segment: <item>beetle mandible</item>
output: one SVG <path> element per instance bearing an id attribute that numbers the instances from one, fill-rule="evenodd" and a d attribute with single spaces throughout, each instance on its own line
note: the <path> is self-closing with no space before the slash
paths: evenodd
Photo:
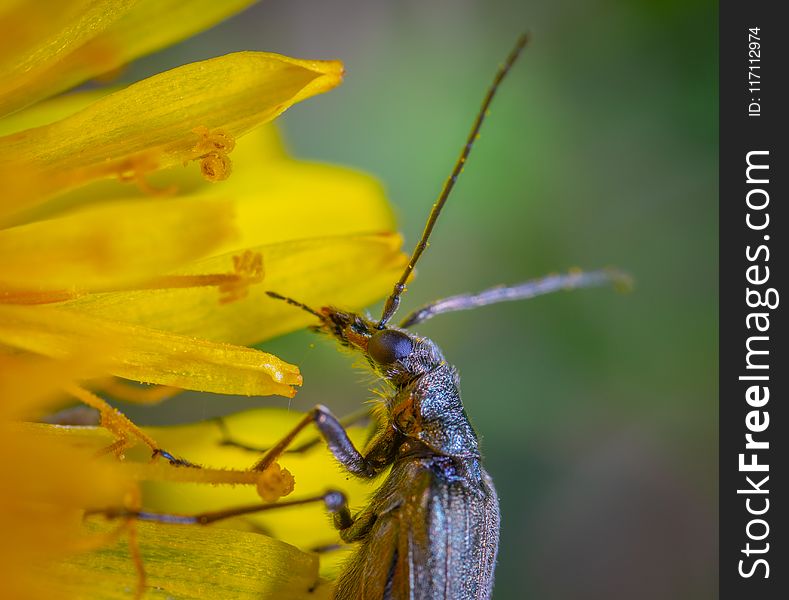
<path id="1" fill-rule="evenodd" d="M 482 465 L 478 440 L 461 403 L 458 373 L 435 343 L 406 329 L 439 314 L 506 301 L 524 299 L 560 290 L 627 282 L 627 276 L 612 269 L 555 275 L 510 286 L 499 286 L 474 294 L 464 294 L 439 300 L 412 312 L 397 328 L 388 325 L 399 305 L 407 281 L 424 250 L 439 215 L 469 155 L 495 93 L 527 43 L 528 35 L 522 34 L 494 78 L 457 161 L 428 217 L 424 232 L 386 303 L 379 321 L 332 307 L 312 308 L 294 299 L 269 291 L 267 295 L 307 311 L 319 320 L 314 329 L 362 356 L 389 390 L 377 413 L 377 430 L 361 453 L 352 443 L 340 421 L 324 406 L 317 406 L 307 413 L 290 433 L 268 451 L 252 468 L 263 472 L 288 448 L 301 430 L 314 423 L 334 457 L 354 476 L 371 479 L 391 467 L 389 474 L 363 510 L 352 516 L 344 494 L 333 490 L 316 497 L 243 507 L 188 517 L 141 512 L 127 513 L 144 520 L 206 524 L 233 516 L 319 501 L 325 503 L 344 542 L 360 544 L 339 576 L 332 596 L 337 600 L 483 600 L 491 598 L 499 539 L 500 513 L 493 481 Z"/>

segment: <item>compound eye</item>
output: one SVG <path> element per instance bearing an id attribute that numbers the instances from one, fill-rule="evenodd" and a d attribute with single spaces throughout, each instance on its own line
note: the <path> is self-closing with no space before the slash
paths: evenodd
<path id="1" fill-rule="evenodd" d="M 367 350 L 370 357 L 376 362 L 380 364 L 390 364 L 402 359 L 410 355 L 413 349 L 413 343 L 411 339 L 408 335 L 396 330 L 385 329 L 376 332 L 369 340 Z"/>

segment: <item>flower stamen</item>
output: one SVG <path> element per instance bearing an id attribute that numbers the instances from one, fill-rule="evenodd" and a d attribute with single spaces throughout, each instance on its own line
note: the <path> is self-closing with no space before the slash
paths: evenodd
<path id="1" fill-rule="evenodd" d="M 191 130 L 201 138 L 192 150 L 196 157 L 191 160 L 200 160 L 201 173 L 206 180 L 213 183 L 225 180 L 229 177 L 232 171 L 232 162 L 228 154 L 235 148 L 235 139 L 221 129 L 210 130 L 204 126 L 199 126 Z"/>
<path id="2" fill-rule="evenodd" d="M 0 304 L 32 305 L 57 303 L 76 299 L 91 293 L 102 293 L 132 291 L 173 289 L 203 287 L 217 287 L 220 294 L 220 305 L 246 298 L 249 286 L 263 282 L 264 272 L 262 253 L 246 250 L 240 255 L 233 256 L 233 273 L 215 273 L 191 275 L 169 275 L 149 278 L 145 281 L 126 286 L 115 286 L 87 291 L 76 289 L 66 290 L 62 289 L 50 290 L 29 290 L 0 287 Z"/>
<path id="3" fill-rule="evenodd" d="M 224 283 L 219 285 L 220 299 L 220 304 L 224 304 L 242 299 L 248 295 L 249 286 L 262 282 L 264 278 L 264 271 L 262 254 L 249 250 L 245 250 L 241 255 L 233 256 L 234 275 L 234 279 L 229 279 Z"/>
<path id="4" fill-rule="evenodd" d="M 233 273 L 206 274 L 194 275 L 172 275 L 153 278 L 142 284 L 136 285 L 129 289 L 139 290 L 148 289 L 165 289 L 216 286 L 220 294 L 220 305 L 242 299 L 247 296 L 249 286 L 262 282 L 264 278 L 264 271 L 262 253 L 246 250 L 240 255 L 233 256 Z"/>
<path id="5" fill-rule="evenodd" d="M 231 152 L 235 147 L 236 142 L 234 138 L 221 129 L 210 130 L 204 126 L 199 126 L 191 130 L 201 138 L 193 148 L 193 152 L 199 157 L 203 156 L 211 152 L 219 152 L 227 154 Z"/>
<path id="6" fill-rule="evenodd" d="M 295 477 L 286 469 L 281 467 L 275 462 L 270 465 L 261 473 L 256 485 L 257 492 L 263 501 L 271 503 L 275 502 L 281 498 L 290 494 L 295 489 Z"/>
<path id="7" fill-rule="evenodd" d="M 178 190 L 174 184 L 163 188 L 158 188 L 150 184 L 146 179 L 146 175 L 159 169 L 158 152 L 153 150 L 143 152 L 131 155 L 113 164 L 110 168 L 111 172 L 116 173 L 118 178 L 121 182 L 134 182 L 142 192 L 151 196 L 166 196 L 173 195 Z"/>
<path id="8" fill-rule="evenodd" d="M 7 288 L 0 288 L 0 304 L 35 305 L 61 302 L 74 299 L 85 294 L 76 291 L 58 290 L 27 290 Z"/>
<path id="9" fill-rule="evenodd" d="M 201 157 L 200 167 L 201 173 L 207 181 L 214 183 L 227 179 L 230 175 L 232 171 L 232 162 L 228 155 L 220 152 L 211 152 Z"/>

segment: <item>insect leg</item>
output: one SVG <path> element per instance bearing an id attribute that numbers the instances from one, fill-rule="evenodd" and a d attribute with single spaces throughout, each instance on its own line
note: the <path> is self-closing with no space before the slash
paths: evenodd
<path id="1" fill-rule="evenodd" d="M 370 510 L 366 510 L 357 514 L 353 520 L 344 527 L 340 527 L 335 516 L 335 525 L 340 531 L 341 538 L 347 543 L 351 543 L 360 540 L 366 536 L 369 532 L 377 519 L 377 515 Z"/>
<path id="2" fill-rule="evenodd" d="M 111 406 L 102 398 L 86 389 L 76 385 L 69 385 L 64 388 L 65 392 L 89 406 L 99 411 L 102 426 L 116 436 L 117 440 L 99 453 L 104 454 L 109 452 L 119 455 L 132 444 L 130 438 L 136 438 L 151 449 L 153 458 L 160 456 L 166 459 L 174 466 L 185 466 L 194 467 L 197 466 L 183 459 L 176 457 L 167 451 L 159 447 L 155 440 L 146 434 L 122 413 Z"/>
<path id="3" fill-rule="evenodd" d="M 224 446 L 229 446 L 252 452 L 263 453 L 269 451 L 272 447 L 257 447 L 234 440 L 222 416 L 215 419 L 222 435 L 222 439 L 219 443 Z M 345 428 L 364 422 L 370 418 L 370 411 L 366 408 L 345 416 L 339 419 L 339 423 Z M 321 436 L 317 436 L 303 443 L 288 448 L 283 452 L 290 453 L 303 453 L 318 445 L 322 440 Z"/>
<path id="4" fill-rule="evenodd" d="M 337 523 L 350 524 L 352 520 L 345 495 L 340 491 L 330 490 L 323 494 L 306 498 L 275 503 L 248 505 L 224 510 L 200 513 L 193 515 L 180 515 L 165 513 L 159 513 L 127 508 L 115 508 L 87 511 L 86 515 L 102 515 L 109 519 L 124 519 L 127 523 L 123 526 L 128 532 L 130 549 L 138 576 L 135 599 L 142 598 L 146 588 L 146 575 L 134 525 L 135 520 L 166 524 L 207 525 L 229 518 L 283 508 L 323 502 L 329 512 L 333 514 Z"/>
<path id="5" fill-rule="evenodd" d="M 120 509 L 108 509 L 91 511 L 87 514 L 100 514 L 111 519 L 130 519 L 168 524 L 201 525 L 208 525 L 229 518 L 283 508 L 323 502 L 329 512 L 335 515 L 335 521 L 344 524 L 351 524 L 352 520 L 345 495 L 341 492 L 334 490 L 330 490 L 323 494 L 300 499 L 272 503 L 247 505 L 223 510 L 199 513 L 194 515 L 180 515 L 168 513 L 159 513 L 140 510 Z"/>
<path id="6" fill-rule="evenodd" d="M 329 543 L 322 545 L 316 546 L 309 548 L 309 551 L 316 554 L 326 554 L 348 547 L 344 544 L 334 543 Z"/>
<path id="7" fill-rule="evenodd" d="M 334 456 L 349 472 L 360 477 L 370 478 L 375 476 L 381 468 L 365 457 L 355 448 L 342 424 L 325 406 L 317 405 L 305 415 L 301 421 L 281 440 L 264 455 L 262 459 L 253 466 L 254 470 L 264 471 L 288 448 L 300 431 L 310 424 L 314 423 Z"/>

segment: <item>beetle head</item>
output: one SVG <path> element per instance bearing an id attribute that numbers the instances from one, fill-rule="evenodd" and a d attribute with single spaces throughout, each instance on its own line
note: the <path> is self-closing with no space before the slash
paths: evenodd
<path id="1" fill-rule="evenodd" d="M 404 385 L 442 363 L 444 359 L 440 351 L 432 341 L 399 328 L 389 327 L 379 328 L 378 324 L 358 314 L 339 310 L 332 307 L 323 307 L 320 311 L 323 320 L 315 329 L 332 337 L 341 345 L 363 355 L 372 369 L 396 387 Z"/>

